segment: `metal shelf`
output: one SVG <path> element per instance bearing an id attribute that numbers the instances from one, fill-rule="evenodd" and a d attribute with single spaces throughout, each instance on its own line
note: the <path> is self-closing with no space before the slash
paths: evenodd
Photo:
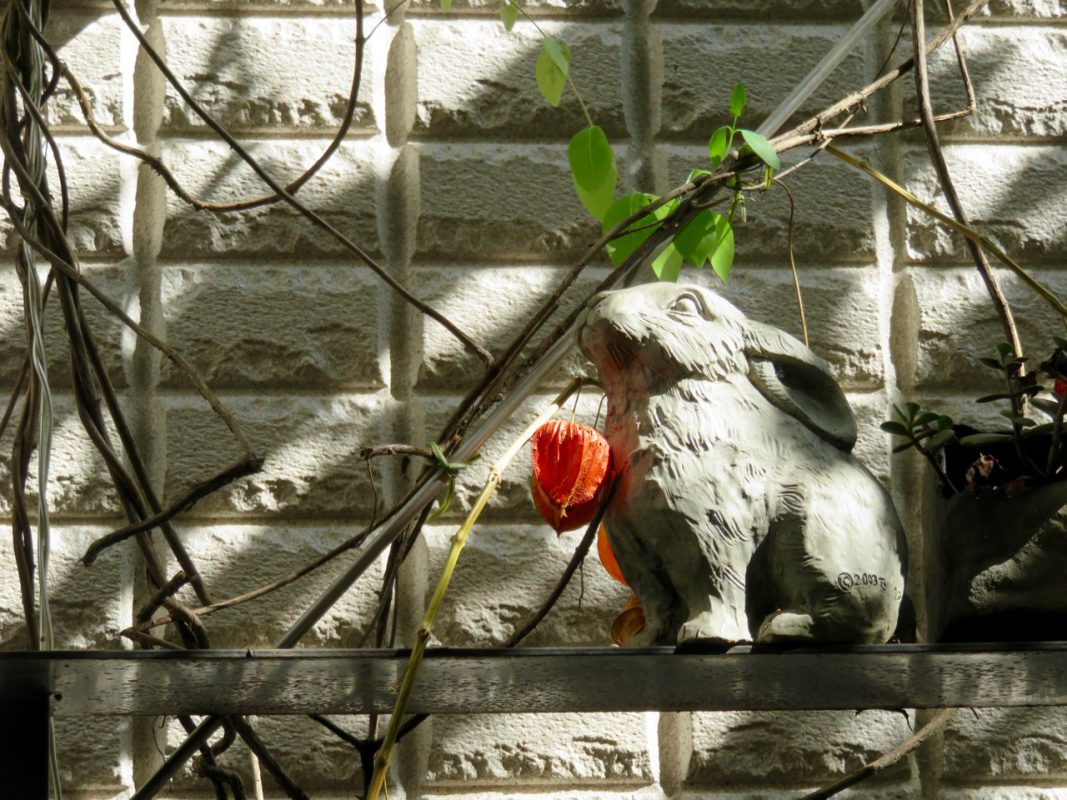
<path id="1" fill-rule="evenodd" d="M 694 648 L 456 649 L 432 649 L 426 655 L 408 711 L 416 713 L 588 712 L 593 711 L 914 708 L 1067 705 L 1067 642 L 1047 643 L 906 645 L 809 647 L 735 647 L 725 652 Z M 48 699 L 53 716 L 111 715 L 367 713 L 391 711 L 408 652 L 397 650 L 216 650 L 212 651 L 108 651 L 0 652 L 0 708 L 15 701 Z"/>

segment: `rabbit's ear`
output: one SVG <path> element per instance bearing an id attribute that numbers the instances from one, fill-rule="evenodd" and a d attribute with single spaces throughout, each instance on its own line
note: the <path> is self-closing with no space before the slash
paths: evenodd
<path id="1" fill-rule="evenodd" d="M 771 403 L 797 419 L 814 432 L 845 452 L 852 451 L 857 435 L 856 421 L 844 394 L 834 379 L 827 364 L 796 339 L 775 328 L 749 320 L 745 326 L 745 349 L 749 364 L 748 378 Z"/>

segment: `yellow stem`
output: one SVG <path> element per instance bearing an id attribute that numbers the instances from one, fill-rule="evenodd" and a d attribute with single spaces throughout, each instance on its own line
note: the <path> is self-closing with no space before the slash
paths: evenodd
<path id="1" fill-rule="evenodd" d="M 449 553 L 434 593 L 417 632 L 417 638 L 403 676 L 388 729 L 374 760 L 375 768 L 368 794 L 368 800 L 377 800 L 385 786 L 386 776 L 404 713 L 433 628 L 434 622 L 451 580 L 461 552 L 474 525 L 500 481 L 503 473 L 518 452 L 540 427 L 553 417 L 572 394 L 581 387 L 581 378 L 574 380 L 556 397 L 512 444 L 490 469 L 489 477 L 480 495 L 461 526 L 453 536 Z"/>
<path id="2" fill-rule="evenodd" d="M 910 204 L 921 209 L 955 231 L 984 248 L 1007 266 L 1034 291 L 1041 297 L 1067 322 L 1067 308 L 1050 291 L 1029 275 L 1026 271 L 991 240 L 971 227 L 962 224 L 923 201 L 866 162 L 840 150 L 832 145 L 827 145 L 825 149 L 837 158 L 866 173 L 901 197 Z"/>

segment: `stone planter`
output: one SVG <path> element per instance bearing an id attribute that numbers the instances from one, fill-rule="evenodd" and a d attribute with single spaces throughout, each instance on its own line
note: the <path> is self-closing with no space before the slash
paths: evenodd
<path id="1" fill-rule="evenodd" d="M 1067 639 L 1067 480 L 1021 491 L 1010 498 L 999 493 L 960 494 L 946 498 L 938 487 L 930 486 L 924 511 L 924 544 L 926 569 L 927 633 L 929 641 L 1014 641 Z"/>

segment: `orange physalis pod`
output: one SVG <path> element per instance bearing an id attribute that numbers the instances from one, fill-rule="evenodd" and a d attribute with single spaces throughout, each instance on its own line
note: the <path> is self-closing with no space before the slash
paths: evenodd
<path id="1" fill-rule="evenodd" d="M 610 446 L 601 433 L 584 424 L 553 420 L 540 427 L 532 437 L 533 478 L 531 482 L 531 491 L 534 503 L 542 517 L 559 533 L 586 526 L 595 514 L 601 491 L 608 485 L 611 469 Z"/>
<path id="2" fill-rule="evenodd" d="M 622 573 L 612 549 L 608 532 L 604 525 L 601 525 L 598 531 L 597 540 L 597 551 L 599 559 L 606 570 L 611 576 L 624 585 L 628 585 Z"/>
<path id="3" fill-rule="evenodd" d="M 631 595 L 624 607 L 614 621 L 612 627 L 612 635 L 613 643 L 619 646 L 624 646 L 635 635 L 643 630 L 645 626 L 644 614 L 636 595 Z"/>

